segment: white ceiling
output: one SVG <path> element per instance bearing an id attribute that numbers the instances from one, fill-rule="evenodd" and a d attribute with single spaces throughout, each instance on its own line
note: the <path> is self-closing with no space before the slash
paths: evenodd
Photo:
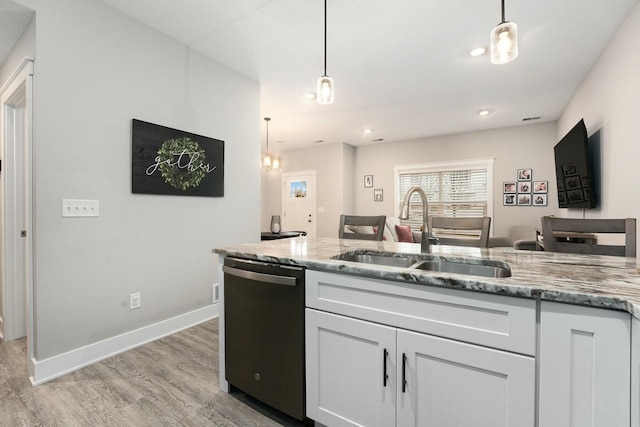
<path id="1" fill-rule="evenodd" d="M 34 12 L 9 0 L 0 0 L 0 64 L 2 64 L 11 51 L 21 35 L 33 17 Z"/>
<path id="2" fill-rule="evenodd" d="M 272 117 L 269 127 L 270 142 L 283 142 L 276 147 L 281 150 L 312 145 L 313 141 L 344 142 L 354 145 L 372 144 L 374 139 L 390 141 L 518 125 L 524 117 L 541 116 L 540 122 L 556 120 L 570 98 L 603 51 L 617 29 L 640 0 L 506 0 L 506 19 L 518 24 L 520 55 L 514 62 L 500 66 L 491 64 L 488 54 L 475 58 L 467 54 L 473 47 L 488 45 L 490 31 L 500 20 L 500 0 L 328 0 L 328 57 L 327 72 L 335 81 L 335 103 L 328 106 L 305 100 L 302 94 L 315 91 L 316 80 L 323 72 L 323 0 L 101 0 L 261 84 L 261 117 Z M 476 113 L 486 107 L 494 112 L 482 119 Z M 373 129 L 372 134 L 363 134 L 365 128 Z"/>

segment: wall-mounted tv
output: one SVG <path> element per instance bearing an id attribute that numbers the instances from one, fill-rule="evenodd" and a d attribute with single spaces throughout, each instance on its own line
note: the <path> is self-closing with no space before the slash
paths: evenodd
<path id="1" fill-rule="evenodd" d="M 594 192 L 595 182 L 593 157 L 590 152 L 589 141 L 584 121 L 581 119 L 558 143 L 554 148 L 558 201 L 559 208 L 575 208 L 588 209 L 596 207 L 597 196 Z"/>

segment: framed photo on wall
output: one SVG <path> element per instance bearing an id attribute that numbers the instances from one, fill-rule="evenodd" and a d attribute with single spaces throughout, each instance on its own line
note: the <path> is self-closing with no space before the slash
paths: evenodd
<path id="1" fill-rule="evenodd" d="M 532 177 L 532 169 L 528 168 L 529 169 L 518 169 L 517 172 L 517 180 L 520 181 L 531 181 Z"/>
<path id="2" fill-rule="evenodd" d="M 373 187 L 373 175 L 365 175 L 364 178 L 364 186 L 365 188 L 369 188 Z"/>
<path id="3" fill-rule="evenodd" d="M 536 206 L 547 206 L 547 194 L 534 194 L 533 197 L 533 205 Z"/>
<path id="4" fill-rule="evenodd" d="M 379 202 L 383 201 L 383 189 L 374 189 L 374 201 Z"/>
<path id="5" fill-rule="evenodd" d="M 537 194 L 540 193 L 547 193 L 548 185 L 548 181 L 534 181 L 533 184 L 533 192 Z"/>
<path id="6" fill-rule="evenodd" d="M 503 197 L 503 205 L 506 206 L 516 206 L 516 199 L 517 195 L 515 194 L 504 194 Z"/>

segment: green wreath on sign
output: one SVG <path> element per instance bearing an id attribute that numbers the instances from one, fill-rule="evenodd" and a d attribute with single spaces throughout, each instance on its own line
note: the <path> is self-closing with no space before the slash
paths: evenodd
<path id="1" fill-rule="evenodd" d="M 158 152 L 160 172 L 166 183 L 177 189 L 185 191 L 189 188 L 194 188 L 199 186 L 206 173 L 206 172 L 200 165 L 206 164 L 206 159 L 205 152 L 197 142 L 185 137 L 185 138 L 172 139 L 164 142 Z"/>

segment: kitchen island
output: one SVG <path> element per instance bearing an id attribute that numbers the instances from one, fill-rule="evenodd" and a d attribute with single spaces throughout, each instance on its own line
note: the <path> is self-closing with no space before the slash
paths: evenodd
<path id="1" fill-rule="evenodd" d="M 449 246 L 432 246 L 432 255 L 421 254 L 417 244 L 329 239 L 296 238 L 217 249 L 218 255 L 300 266 L 307 268 L 306 299 L 307 410 L 308 417 L 330 425 L 416 425 L 428 418 L 437 425 L 459 425 L 473 419 L 475 425 L 529 425 L 533 426 L 638 425 L 640 373 L 640 276 L 636 259 L 523 251 L 506 248 L 481 249 Z M 346 261 L 335 258 L 345 253 L 380 254 L 465 262 L 509 264 L 511 277 L 482 277 Z M 221 307 L 220 385 L 224 390 L 224 311 Z M 221 296 L 224 305 L 224 283 Z"/>

